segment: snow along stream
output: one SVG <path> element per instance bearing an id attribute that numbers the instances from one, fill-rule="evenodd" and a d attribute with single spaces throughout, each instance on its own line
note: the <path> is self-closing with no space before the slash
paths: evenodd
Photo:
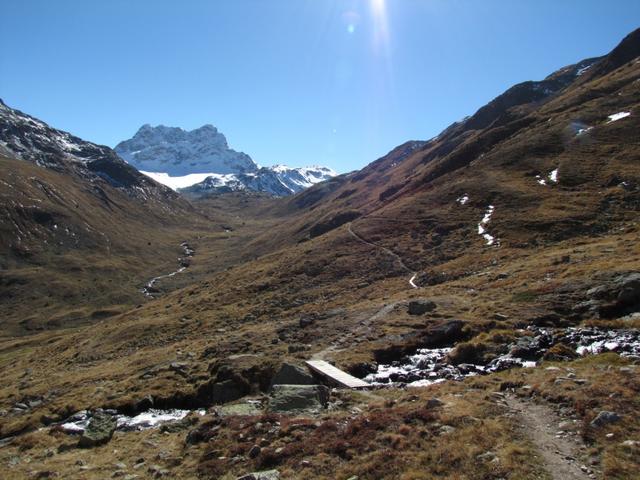
<path id="1" fill-rule="evenodd" d="M 117 423 L 117 430 L 122 431 L 133 431 L 144 430 L 157 427 L 165 423 L 180 421 L 193 411 L 180 409 L 166 410 L 151 409 L 134 416 L 128 416 L 121 414 L 114 410 L 103 410 L 103 412 L 115 416 Z M 77 434 L 81 434 L 87 427 L 92 417 L 92 413 L 86 410 L 81 410 L 59 424 L 59 428 L 66 433 Z M 194 411 L 202 416 L 207 412 L 203 409 Z"/>
<path id="2" fill-rule="evenodd" d="M 453 347 L 441 348 L 419 349 L 413 354 L 392 363 L 378 365 L 377 371 L 366 376 L 365 380 L 375 386 L 398 386 L 421 387 L 449 380 L 461 380 L 468 376 L 486 374 L 516 367 L 535 367 L 546 352 L 554 345 L 562 343 L 570 347 L 579 355 L 597 354 L 612 351 L 627 357 L 640 357 L 640 329 L 606 330 L 605 329 L 576 327 L 553 331 L 549 329 L 531 327 L 526 330 L 521 330 L 522 337 L 518 338 L 516 343 L 506 346 L 506 351 L 484 365 L 472 364 L 462 364 L 454 365 L 447 361 L 447 356 Z"/>
<path id="3" fill-rule="evenodd" d="M 153 278 L 145 284 L 141 291 L 147 298 L 155 298 L 153 294 L 161 293 L 155 285 L 159 280 L 172 277 L 184 271 L 188 267 L 190 262 L 189 259 L 194 256 L 195 250 L 186 242 L 182 242 L 181 246 L 183 250 L 183 256 L 178 259 L 180 267 L 175 271 L 168 274 L 158 276 Z"/>

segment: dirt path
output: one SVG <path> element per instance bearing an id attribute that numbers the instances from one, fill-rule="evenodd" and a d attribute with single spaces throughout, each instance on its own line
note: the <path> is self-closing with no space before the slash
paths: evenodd
<path id="1" fill-rule="evenodd" d="M 544 467 L 554 480 L 590 480 L 597 477 L 583 470 L 584 465 L 579 459 L 581 451 L 584 447 L 579 437 L 565 434 L 559 434 L 559 425 L 563 420 L 549 407 L 519 398 L 514 395 L 506 395 L 504 399 L 506 404 L 521 426 L 523 432 L 537 448 L 540 453 Z"/>
<path id="2" fill-rule="evenodd" d="M 348 232 L 357 240 L 369 246 L 382 250 L 389 255 L 393 257 L 401 268 L 411 275 L 411 277 L 408 282 L 412 288 L 419 288 L 414 282 L 415 278 L 417 277 L 417 273 L 408 268 L 400 256 L 388 248 L 374 243 L 366 240 L 358 234 L 353 231 L 351 221 L 348 224 Z"/>
<path id="3" fill-rule="evenodd" d="M 401 302 L 393 302 L 382 307 L 374 314 L 364 319 L 359 321 L 357 325 L 346 335 L 336 342 L 334 342 L 322 350 L 312 355 L 311 360 L 326 360 L 329 353 L 342 351 L 345 348 L 349 348 L 352 344 L 354 340 L 365 336 L 371 332 L 372 326 L 373 324 L 393 311 Z"/>

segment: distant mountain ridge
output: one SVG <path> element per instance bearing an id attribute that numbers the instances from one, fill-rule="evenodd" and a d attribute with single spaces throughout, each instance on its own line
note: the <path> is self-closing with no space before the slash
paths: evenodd
<path id="1" fill-rule="evenodd" d="M 176 190 L 194 196 L 212 195 L 234 191 L 245 191 L 264 192 L 276 196 L 285 196 L 293 194 L 336 175 L 330 168 L 318 166 L 295 168 L 279 165 L 271 167 L 261 167 L 246 154 L 229 148 L 226 137 L 212 125 L 208 124 L 190 131 L 177 127 L 169 127 L 162 125 L 154 127 L 144 124 L 132 138 L 119 143 L 114 149 L 122 158 L 148 176 Z"/>
<path id="2" fill-rule="evenodd" d="M 164 187 L 150 180 L 120 158 L 111 148 L 86 141 L 71 134 L 51 127 L 40 120 L 8 106 L 0 99 L 0 154 L 13 158 L 34 163 L 41 167 L 75 174 L 92 184 L 97 176 L 114 187 L 126 190 L 130 196 L 146 197 L 150 195 L 161 198 L 176 196 Z"/>

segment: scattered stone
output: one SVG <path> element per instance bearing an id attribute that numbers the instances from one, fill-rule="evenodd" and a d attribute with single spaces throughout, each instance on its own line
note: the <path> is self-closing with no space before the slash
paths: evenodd
<path id="1" fill-rule="evenodd" d="M 311 325 L 315 322 L 315 318 L 311 316 L 304 316 L 299 319 L 299 326 L 302 328 L 306 328 L 306 327 Z"/>
<path id="2" fill-rule="evenodd" d="M 591 421 L 590 425 L 593 427 L 602 427 L 610 424 L 619 422 L 623 418 L 615 412 L 609 411 L 602 411 Z"/>
<path id="3" fill-rule="evenodd" d="M 96 412 L 92 417 L 87 427 L 80 438 L 78 444 L 79 447 L 84 448 L 89 448 L 103 444 L 104 444 L 110 441 L 117 426 L 116 418 L 104 412 Z"/>
<path id="4" fill-rule="evenodd" d="M 497 459 L 497 457 L 495 453 L 491 451 L 488 451 L 484 453 L 477 456 L 476 459 L 477 459 L 484 462 L 491 462 Z"/>
<path id="5" fill-rule="evenodd" d="M 426 406 L 427 408 L 431 409 L 440 407 L 444 405 L 444 402 L 435 397 L 428 400 L 427 399 Z"/>
<path id="6" fill-rule="evenodd" d="M 498 313 L 497 313 L 493 315 L 493 317 L 494 319 L 500 321 L 504 321 L 508 320 L 509 317 L 506 315 Z"/>
<path id="7" fill-rule="evenodd" d="M 155 478 L 159 478 L 164 477 L 169 475 L 169 471 L 158 465 L 151 465 L 148 469 L 147 471 Z"/>
<path id="8" fill-rule="evenodd" d="M 408 313 L 411 315 L 422 315 L 428 312 L 432 311 L 436 308 L 436 304 L 433 301 L 425 299 L 421 299 L 419 300 L 414 300 L 409 302 L 408 307 Z"/>
<path id="9" fill-rule="evenodd" d="M 280 480 L 280 475 L 278 470 L 271 470 L 267 471 L 257 472 L 247 474 L 237 478 L 236 480 Z"/>
<path id="10" fill-rule="evenodd" d="M 249 451 L 248 454 L 249 458 L 253 459 L 254 458 L 255 458 L 260 454 L 261 450 L 261 449 L 258 445 L 254 445 Z"/>

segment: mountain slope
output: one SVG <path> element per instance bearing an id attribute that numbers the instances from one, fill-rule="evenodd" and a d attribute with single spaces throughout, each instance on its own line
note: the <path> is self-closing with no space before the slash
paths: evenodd
<path id="1" fill-rule="evenodd" d="M 158 269 L 173 270 L 183 237 L 205 220 L 178 194 L 143 175 L 123 161 L 110 148 L 96 145 L 50 127 L 39 120 L 0 104 L 0 196 L 0 270 L 2 331 L 15 333 L 89 323 L 143 300 L 140 288 Z"/>

